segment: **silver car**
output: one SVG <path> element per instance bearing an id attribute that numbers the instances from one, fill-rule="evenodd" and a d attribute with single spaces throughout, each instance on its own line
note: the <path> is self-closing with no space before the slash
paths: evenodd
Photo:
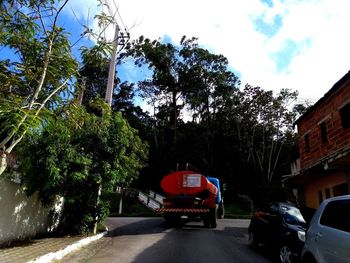
<path id="1" fill-rule="evenodd" d="M 302 254 L 302 263 L 350 263 L 350 195 L 346 195 L 330 198 L 323 201 L 323 202 L 315 213 L 310 223 L 310 225 L 307 231 L 305 242 Z"/>

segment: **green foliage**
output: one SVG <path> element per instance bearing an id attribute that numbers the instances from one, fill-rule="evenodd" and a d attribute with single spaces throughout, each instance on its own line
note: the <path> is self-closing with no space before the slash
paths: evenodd
<path id="1" fill-rule="evenodd" d="M 1 84 L 0 91 L 0 147 L 3 154 L 8 155 L 27 133 L 39 127 L 47 118 L 49 111 L 56 107 L 61 101 L 60 92 L 68 88 L 68 84 L 75 76 L 77 72 L 77 63 L 72 54 L 67 32 L 57 24 L 58 18 L 67 1 L 58 4 L 53 1 L 34 1 L 18 0 L 16 1 L 1 1 L 0 6 L 0 47 L 8 50 L 13 55 L 0 60 L 0 80 Z M 5 170 L 6 163 L 1 163 L 0 174 Z"/>
<path id="2" fill-rule="evenodd" d="M 271 189 L 281 189 L 281 176 L 290 173 L 290 164 L 297 156 L 296 137 L 293 126 L 294 121 L 306 109 L 302 105 L 292 106 L 297 98 L 297 92 L 283 89 L 277 93 L 247 84 L 240 88 L 240 81 L 229 68 L 227 59 L 222 55 L 214 54 L 198 45 L 196 38 L 182 38 L 179 46 L 169 43 L 163 43 L 158 40 L 153 41 L 142 36 L 130 45 L 125 55 L 133 57 L 136 65 L 140 67 L 146 67 L 153 73 L 152 77 L 139 82 L 136 87 L 153 107 L 154 113 L 150 122 L 146 124 L 152 132 L 148 134 L 150 149 L 149 167 L 143 171 L 138 186 L 144 188 L 151 188 L 159 190 L 159 183 L 162 177 L 180 164 L 179 169 L 184 169 L 186 163 L 190 163 L 190 168 L 217 177 L 227 183 L 228 189 L 226 195 L 231 199 L 239 194 L 249 195 L 255 202 L 263 195 L 271 199 L 274 195 L 265 195 Z M 186 121 L 182 112 L 188 116 Z"/>
<path id="3" fill-rule="evenodd" d="M 44 78 L 43 88 L 38 95 L 39 101 L 47 97 L 57 86 L 61 85 L 62 80 L 71 78 L 76 72 L 77 68 L 77 64 L 72 56 L 68 34 L 63 28 L 58 26 L 55 21 L 59 14 L 51 1 L 41 1 L 37 3 L 30 1 L 2 1 L 0 8 L 0 45 L 9 48 L 11 52 L 17 55 L 18 59 L 1 61 L 1 68 L 0 79 L 3 84 L 0 90 L 5 95 L 15 94 L 24 98 L 22 103 L 28 103 L 34 96 L 34 94 L 42 78 Z M 41 22 L 40 18 L 44 16 L 47 18 Z"/>
<path id="4" fill-rule="evenodd" d="M 82 103 L 87 106 L 90 101 L 97 98 L 104 98 L 108 79 L 109 61 L 107 54 L 104 48 L 98 45 L 97 45 L 89 49 L 87 48 L 81 48 L 82 65 L 79 71 L 80 81 L 79 85 L 84 88 L 84 95 Z M 117 79 L 115 79 L 115 83 L 119 83 Z"/>
<path id="5" fill-rule="evenodd" d="M 29 139 L 23 144 L 21 160 L 22 175 L 29 195 L 37 191 L 42 201 L 47 204 L 53 201 L 55 196 L 59 195 L 65 197 L 64 212 L 60 226 L 66 231 L 74 233 L 91 231 L 97 217 L 101 220 L 108 214 L 108 203 L 104 202 L 97 203 L 98 192 L 100 188 L 109 189 L 116 185 L 128 186 L 137 177 L 139 170 L 143 167 L 147 154 L 147 147 L 139 138 L 136 131 L 129 126 L 119 113 L 112 114 L 106 110 L 105 104 L 97 100 L 91 107 L 95 108 L 100 114 L 87 113 L 83 107 L 78 107 L 74 104 L 62 110 L 60 115 L 51 123 Z"/>
<path id="6" fill-rule="evenodd" d="M 127 200 L 124 200 L 123 207 L 123 212 L 122 214 L 116 213 L 112 213 L 108 216 L 115 217 L 155 217 L 160 216 L 154 213 L 154 211 L 142 204 L 137 200 L 128 198 Z"/>
<path id="7" fill-rule="evenodd" d="M 109 209 L 109 213 L 117 213 L 119 208 L 119 203 L 121 196 L 121 194 L 115 192 L 109 191 L 102 191 L 100 198 L 100 201 L 104 202 L 108 208 Z"/>
<path id="8" fill-rule="evenodd" d="M 154 115 L 152 120 L 148 125 L 152 128 L 148 138 L 151 146 L 150 166 L 155 168 L 149 172 L 151 176 L 142 181 L 141 185 L 159 184 L 160 177 L 170 170 L 175 168 L 177 163 L 184 165 L 189 162 L 202 171 L 211 173 L 216 172 L 215 155 L 215 141 L 216 127 L 215 120 L 226 102 L 235 96 L 239 82 L 237 77 L 228 68 L 228 61 L 224 56 L 213 54 L 207 50 L 199 47 L 196 38 L 189 39 L 184 36 L 179 46 L 168 43 L 162 43 L 156 40 L 152 41 L 142 36 L 127 48 L 126 55 L 133 57 L 136 65 L 142 67 L 148 67 L 152 74 L 152 78 L 137 83 L 137 88 L 141 91 L 141 95 L 153 106 Z M 182 113 L 188 114 L 190 112 L 193 122 L 184 123 Z"/>
<path id="9" fill-rule="evenodd" d="M 254 211 L 254 207 L 252 199 L 249 196 L 240 194 L 240 195 L 237 196 L 237 202 L 243 210 L 250 214 Z"/>
<path id="10" fill-rule="evenodd" d="M 230 204 L 225 204 L 225 218 L 243 219 L 247 219 L 251 218 L 251 214 L 246 211 L 247 210 L 242 209 L 242 208 L 239 204 L 235 203 L 228 203 Z"/>

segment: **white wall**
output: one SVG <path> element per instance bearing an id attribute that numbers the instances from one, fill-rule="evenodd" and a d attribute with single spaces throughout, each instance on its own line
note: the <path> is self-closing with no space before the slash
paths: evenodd
<path id="1" fill-rule="evenodd" d="M 37 198 L 36 194 L 30 197 L 26 197 L 23 187 L 19 184 L 2 178 L 0 181 L 0 246 L 9 243 L 14 240 L 30 238 L 38 234 L 43 234 L 52 231 L 59 221 L 57 219 L 50 219 L 50 210 L 54 210 L 59 213 L 61 211 L 63 203 L 63 198 L 59 199 L 55 206 L 51 209 L 44 207 Z"/>

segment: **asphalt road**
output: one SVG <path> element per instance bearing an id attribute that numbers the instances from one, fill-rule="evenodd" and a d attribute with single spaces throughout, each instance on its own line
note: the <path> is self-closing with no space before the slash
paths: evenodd
<path id="1" fill-rule="evenodd" d="M 239 263 L 250 262 L 268 263 L 273 261 L 269 254 L 262 251 L 257 252 L 250 249 L 247 244 L 247 228 L 250 220 L 222 219 L 218 221 L 218 227 L 215 229 L 210 229 L 204 228 L 202 223 L 198 222 L 188 223 L 181 227 L 171 228 L 166 226 L 162 218 L 108 218 L 106 222 L 110 230 L 113 230 L 110 235 L 97 241 L 62 259 L 60 262 L 65 263 L 82 262 L 105 263 L 110 262 L 127 263 L 131 262 L 136 263 L 197 263 L 215 262 L 222 263 L 235 262 Z"/>

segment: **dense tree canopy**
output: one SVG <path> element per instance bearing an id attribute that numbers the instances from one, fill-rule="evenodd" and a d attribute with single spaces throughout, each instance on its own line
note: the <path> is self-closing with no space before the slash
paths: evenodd
<path id="1" fill-rule="evenodd" d="M 19 0 L 15 1 L 2 1 L 0 5 L 0 46 L 8 49 L 12 56 L 0 59 L 0 150 L 1 157 L 0 174 L 6 169 L 6 158 L 18 143 L 25 140 L 18 152 L 24 181 L 30 194 L 37 191 L 44 202 L 50 203 L 57 194 L 65 197 L 65 213 L 61 224 L 73 232 L 89 230 L 94 222 L 104 214 L 103 203 L 97 203 L 100 188 L 109 189 L 116 185 L 129 186 L 159 190 L 160 179 L 171 170 L 187 168 L 218 177 L 227 184 L 227 200 L 243 193 L 258 201 L 276 197 L 273 190 L 281 194 L 281 177 L 289 172 L 289 164 L 297 155 L 293 125 L 296 116 L 306 110 L 303 105 L 292 106 L 297 98 L 297 93 L 283 88 L 277 93 L 247 84 L 243 88 L 239 79 L 230 68 L 226 57 L 213 53 L 199 45 L 196 38 L 183 37 L 178 45 L 141 37 L 128 45 L 118 59 L 121 65 L 127 57 L 135 62 L 135 72 L 140 68 L 147 68 L 152 76 L 137 82 L 123 82 L 116 76 L 111 109 L 103 101 L 108 77 L 109 55 L 112 46 L 105 40 L 98 40 L 92 46 L 80 48 L 80 60 L 73 57 L 67 31 L 56 22 L 67 1 L 40 1 Z M 154 107 L 151 113 L 146 112 L 136 103 L 140 98 Z M 101 14 L 99 24 L 110 24 L 110 18 Z M 74 96 L 63 95 L 62 91 L 69 90 L 75 92 Z"/>
<path id="2" fill-rule="evenodd" d="M 69 83 L 77 72 L 77 64 L 71 53 L 71 49 L 66 30 L 57 24 L 58 18 L 67 1 L 62 1 L 58 7 L 51 1 L 2 1 L 0 5 L 0 46 L 7 49 L 13 55 L 0 60 L 0 79 L 1 83 L 0 92 L 0 152 L 1 156 L 0 163 L 0 176 L 6 168 L 6 158 L 29 130 L 34 128 L 41 124 L 41 118 L 47 109 L 51 108 L 62 98 L 58 94 L 63 90 L 68 88 Z"/>
<path id="3" fill-rule="evenodd" d="M 97 216 L 103 218 L 101 203 L 97 204 L 98 193 L 101 186 L 105 189 L 111 189 L 116 185 L 127 186 L 138 177 L 138 173 L 144 164 L 147 156 L 147 146 L 141 141 L 136 132 L 119 113 L 111 113 L 104 101 L 97 100 L 91 102 L 90 107 L 95 108 L 95 113 L 100 111 L 98 115 L 86 112 L 83 107 L 78 107 L 74 104 L 59 111 L 52 122 L 38 133 L 26 140 L 22 150 L 21 167 L 28 194 L 38 191 L 40 198 L 46 203 L 53 201 L 56 195 L 65 197 L 63 218 L 61 222 L 66 230 L 73 232 L 87 231 L 92 228 Z M 31 154 L 27 154 L 30 150 Z"/>
<path id="4" fill-rule="evenodd" d="M 248 84 L 244 87 L 240 87 L 240 81 L 229 68 L 227 59 L 223 56 L 214 54 L 197 45 L 197 39 L 183 37 L 179 46 L 169 43 L 165 43 L 141 37 L 130 46 L 126 55 L 134 57 L 136 66 L 147 66 L 153 73 L 152 77 L 139 82 L 136 86 L 144 97 L 154 106 L 153 125 L 154 137 L 149 137 L 150 147 L 149 168 L 142 174 L 141 181 L 143 186 L 157 188 L 161 177 L 170 170 L 176 169 L 178 162 L 184 167 L 188 163 L 201 172 L 217 176 L 228 183 L 228 190 L 232 196 L 242 193 L 257 196 L 270 187 L 280 188 L 281 176 L 289 173 L 289 164 L 296 155 L 295 140 L 293 125 L 296 113 L 292 106 L 298 96 L 296 92 L 282 89 L 278 94 Z"/>
<path id="5" fill-rule="evenodd" d="M 64 207 L 61 224 L 66 231 L 75 232 L 90 231 L 97 220 L 103 219 L 103 202 L 98 202 L 99 191 L 113 188 L 115 185 L 127 186 L 138 177 L 139 171 L 143 166 L 147 157 L 147 144 L 141 141 L 137 133 L 117 111 L 113 112 L 100 98 L 104 95 L 107 77 L 108 53 L 111 45 L 104 39 L 97 39 L 97 45 L 91 48 L 87 47 L 81 49 L 82 63 L 79 71 L 78 63 L 71 52 L 71 46 L 66 29 L 58 24 L 59 16 L 69 0 L 57 1 L 36 1 L 17 0 L 13 1 L 2 1 L 0 5 L 0 46 L 8 51 L 8 57 L 2 57 L 0 61 L 0 79 L 2 84 L 0 90 L 0 175 L 6 170 L 9 155 L 19 143 L 23 142 L 16 152 L 17 160 L 20 165 L 21 175 L 29 195 L 38 192 L 42 201 L 48 205 L 58 194 L 65 198 Z M 125 111 L 131 108 L 132 93 L 125 84 L 115 104 L 118 111 Z M 69 94 L 62 92 L 68 90 L 77 93 L 77 97 L 82 99 L 82 105 Z M 97 19 L 106 21 L 110 18 L 101 14 Z M 133 121 L 141 127 L 138 121 Z M 94 32 L 87 30 L 90 35 Z"/>

